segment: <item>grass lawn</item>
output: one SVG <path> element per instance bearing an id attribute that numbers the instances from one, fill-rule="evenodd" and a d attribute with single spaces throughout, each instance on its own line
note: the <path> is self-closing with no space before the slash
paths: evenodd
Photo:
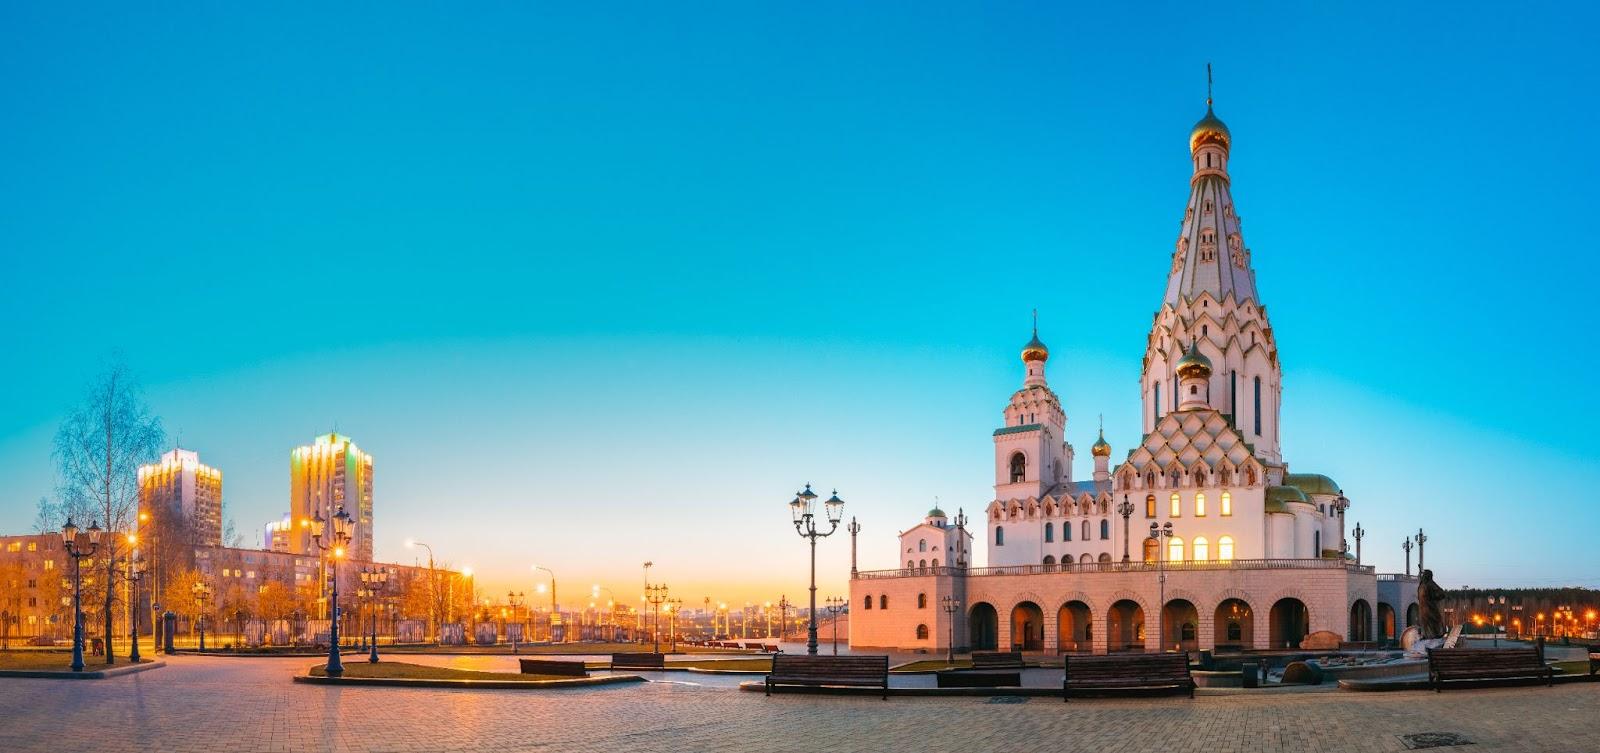
<path id="1" fill-rule="evenodd" d="M 948 669 L 971 668 L 972 664 L 970 660 L 956 660 L 953 664 L 942 659 L 937 660 L 920 660 L 892 669 L 896 672 L 922 672 Z"/>
<path id="2" fill-rule="evenodd" d="M 0 651 L 0 670 L 25 670 L 70 671 L 72 656 L 70 651 L 44 650 Z M 85 655 L 85 671 L 99 671 L 107 668 L 102 657 Z M 126 656 L 117 656 L 114 667 L 125 666 L 130 662 Z M 144 658 L 140 663 L 148 663 L 150 659 Z"/>
<path id="3" fill-rule="evenodd" d="M 772 668 L 772 660 L 769 656 L 757 658 L 705 659 L 678 661 L 669 661 L 664 665 L 669 669 L 685 669 L 689 668 L 702 669 L 750 671 L 766 672 Z"/>
<path id="4" fill-rule="evenodd" d="M 1587 660 L 1580 660 L 1576 661 L 1571 661 L 1555 662 L 1554 665 L 1559 668 L 1565 675 L 1587 675 L 1589 671 L 1589 664 Z"/>
<path id="5" fill-rule="evenodd" d="M 575 679 L 564 676 L 472 671 L 385 661 L 375 664 L 364 662 L 345 662 L 344 677 L 446 680 L 540 681 L 544 680 Z M 325 667 L 318 664 L 308 672 L 313 676 L 326 676 Z"/>

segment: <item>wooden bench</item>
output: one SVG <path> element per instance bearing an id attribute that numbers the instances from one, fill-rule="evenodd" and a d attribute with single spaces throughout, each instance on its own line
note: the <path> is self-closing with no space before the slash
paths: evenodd
<path id="1" fill-rule="evenodd" d="M 559 676 L 582 677 L 588 677 L 588 671 L 583 661 L 568 661 L 541 659 L 519 659 L 521 674 L 554 675 Z"/>
<path id="2" fill-rule="evenodd" d="M 765 679 L 766 694 L 770 696 L 774 686 L 795 685 L 816 687 L 833 686 L 849 686 L 882 687 L 883 699 L 887 699 L 888 681 L 888 657 L 884 655 L 870 656 L 818 656 L 780 653 L 773 655 L 772 669 Z"/>
<path id="3" fill-rule="evenodd" d="M 1024 668 L 1021 652 L 997 652 L 973 652 L 971 656 L 972 669 L 978 670 Z"/>
<path id="4" fill-rule="evenodd" d="M 971 688 L 1016 687 L 1021 686 L 1021 671 L 1016 669 L 985 670 L 955 669 L 936 672 L 936 686 L 942 688 Z"/>
<path id="5" fill-rule="evenodd" d="M 628 653 L 613 653 L 611 659 L 611 669 L 664 670 L 665 654 L 646 652 L 630 652 Z"/>
<path id="6" fill-rule="evenodd" d="M 1539 648 L 1451 649 L 1430 649 L 1428 655 L 1430 683 L 1438 693 L 1446 682 L 1502 681 L 1506 682 L 1529 681 L 1543 681 L 1548 685 L 1553 683 L 1553 671 L 1544 661 Z"/>
<path id="7" fill-rule="evenodd" d="M 1600 669 L 1600 645 L 1591 645 L 1587 646 L 1589 666 L 1589 675 L 1594 676 Z"/>
<path id="8" fill-rule="evenodd" d="M 1063 695 L 1066 702 L 1074 692 L 1087 691 L 1100 693 L 1118 691 L 1166 690 L 1184 692 L 1193 698 L 1195 685 L 1190 672 L 1187 653 L 1161 653 L 1157 654 L 1089 656 L 1064 656 Z"/>

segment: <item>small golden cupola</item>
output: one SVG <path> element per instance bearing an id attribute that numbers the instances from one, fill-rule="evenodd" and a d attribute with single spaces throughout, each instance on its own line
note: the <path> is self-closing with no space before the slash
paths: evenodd
<path id="1" fill-rule="evenodd" d="M 1039 339 L 1037 331 L 1037 312 L 1034 311 L 1033 337 L 1023 346 L 1020 359 L 1024 362 L 1026 371 L 1024 383 L 1024 387 L 1042 387 L 1046 385 L 1045 374 L 1045 365 L 1049 358 L 1049 351 L 1046 345 Z"/>
<path id="2" fill-rule="evenodd" d="M 1209 408 L 1210 380 L 1213 370 L 1210 360 L 1198 349 L 1197 341 L 1191 340 L 1190 346 L 1177 362 L 1174 369 L 1179 379 L 1180 400 L 1178 410 L 1188 410 Z"/>

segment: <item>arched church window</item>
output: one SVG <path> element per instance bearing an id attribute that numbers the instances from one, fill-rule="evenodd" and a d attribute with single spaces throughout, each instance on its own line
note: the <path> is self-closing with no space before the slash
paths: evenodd
<path id="1" fill-rule="evenodd" d="M 1209 541 L 1204 537 L 1196 537 L 1193 542 L 1193 559 L 1197 561 L 1204 561 L 1209 559 Z"/>
<path id="2" fill-rule="evenodd" d="M 931 566 L 935 569 L 939 567 L 939 560 L 935 557 L 931 562 Z"/>
<path id="3" fill-rule="evenodd" d="M 1253 377 L 1254 391 L 1254 432 L 1257 436 L 1261 436 L 1261 380 L 1260 376 Z"/>
<path id="4" fill-rule="evenodd" d="M 927 566 L 927 562 L 925 558 L 924 560 L 919 560 L 918 566 L 919 570 L 925 570 Z"/>
<path id="5" fill-rule="evenodd" d="M 1027 463 L 1025 455 L 1021 451 L 1013 454 L 1010 460 L 1010 479 L 1011 483 L 1018 483 L 1025 480 Z"/>
<path id="6" fill-rule="evenodd" d="M 1109 520 L 1100 520 L 1100 539 L 1105 540 L 1110 539 L 1110 524 Z"/>
<path id="7" fill-rule="evenodd" d="M 1231 494 L 1225 490 L 1221 495 L 1220 500 L 1220 514 L 1223 516 L 1231 516 Z"/>
<path id="8" fill-rule="evenodd" d="M 1206 498 L 1204 493 L 1197 493 L 1195 496 L 1195 514 L 1198 518 L 1206 515 Z"/>
<path id="9" fill-rule="evenodd" d="M 1170 505 L 1169 516 L 1175 518 L 1181 516 L 1181 498 L 1179 493 L 1175 492 L 1170 495 L 1169 501 Z"/>
<path id="10" fill-rule="evenodd" d="M 1160 383 L 1153 384 L 1154 398 L 1153 404 L 1154 408 L 1154 419 L 1159 420 L 1161 416 L 1161 394 Z"/>
<path id="11" fill-rule="evenodd" d="M 920 539 L 918 545 L 918 551 L 923 552 L 927 551 L 927 543 L 926 539 Z"/>
<path id="12" fill-rule="evenodd" d="M 1198 390 L 1196 385 L 1191 385 L 1189 389 L 1189 394 L 1193 395 L 1197 394 Z"/>
<path id="13" fill-rule="evenodd" d="M 913 570 L 915 567 L 915 560 L 908 560 L 905 567 L 909 570 Z"/>
<path id="14" fill-rule="evenodd" d="M 927 604 L 927 595 L 924 593 L 919 593 L 917 599 L 917 608 L 920 609 L 926 608 Z"/>
<path id="15" fill-rule="evenodd" d="M 1234 559 L 1234 541 L 1231 536 L 1225 535 L 1219 538 L 1218 545 L 1218 560 L 1226 562 Z"/>
<path id="16" fill-rule="evenodd" d="M 1047 522 L 1044 528 L 1044 540 L 1046 543 L 1050 543 L 1054 541 L 1054 530 L 1053 523 Z"/>
<path id="17" fill-rule="evenodd" d="M 1169 539 L 1168 544 L 1168 553 L 1167 557 L 1168 561 L 1184 561 L 1184 548 L 1185 544 L 1182 538 L 1174 536 Z"/>
<path id="18" fill-rule="evenodd" d="M 865 597 L 864 602 L 864 609 L 869 610 L 873 609 L 873 600 L 870 594 Z"/>
<path id="19" fill-rule="evenodd" d="M 1144 552 L 1143 554 L 1145 563 L 1152 563 L 1156 561 L 1159 553 L 1159 542 L 1153 538 L 1146 538 L 1144 541 Z"/>
<path id="20" fill-rule="evenodd" d="M 1204 211 L 1207 215 L 1214 211 L 1214 205 L 1212 200 L 1208 199 L 1204 203 Z"/>
<path id="21" fill-rule="evenodd" d="M 995 530 L 995 546 L 1004 546 L 1004 531 L 1003 526 L 997 526 Z"/>
<path id="22" fill-rule="evenodd" d="M 884 594 L 879 596 L 879 609 L 887 609 L 887 596 L 888 595 Z"/>
<path id="23" fill-rule="evenodd" d="M 1063 541 L 1072 542 L 1072 529 L 1069 521 L 1064 523 L 1062 529 L 1062 533 Z"/>
<path id="24" fill-rule="evenodd" d="M 1156 499 L 1155 495 L 1151 494 L 1146 497 L 1146 518 L 1156 518 Z"/>
<path id="25" fill-rule="evenodd" d="M 1082 522 L 1082 540 L 1087 541 L 1091 539 L 1090 527 L 1090 523 L 1087 519 Z"/>
<path id="26" fill-rule="evenodd" d="M 916 638 L 919 640 L 927 640 L 929 637 L 929 627 L 925 624 L 919 624 L 916 629 Z"/>
<path id="27" fill-rule="evenodd" d="M 1055 564 L 1055 559 L 1053 555 L 1047 555 L 1043 557 L 1042 564 L 1046 566 L 1051 566 Z"/>

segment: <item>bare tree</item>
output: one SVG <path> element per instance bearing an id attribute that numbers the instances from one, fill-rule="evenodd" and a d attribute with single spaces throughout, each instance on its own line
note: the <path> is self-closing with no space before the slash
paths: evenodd
<path id="1" fill-rule="evenodd" d="M 156 458 L 165 439 L 159 419 L 151 415 L 132 376 L 124 365 L 115 363 L 92 384 L 82 404 L 71 413 L 56 432 L 54 453 L 61 475 L 57 512 L 83 520 L 103 522 L 108 534 L 102 538 L 95 561 L 105 563 L 105 658 L 112 664 L 113 606 L 117 551 L 126 532 L 133 530 L 138 498 L 138 466 Z"/>

